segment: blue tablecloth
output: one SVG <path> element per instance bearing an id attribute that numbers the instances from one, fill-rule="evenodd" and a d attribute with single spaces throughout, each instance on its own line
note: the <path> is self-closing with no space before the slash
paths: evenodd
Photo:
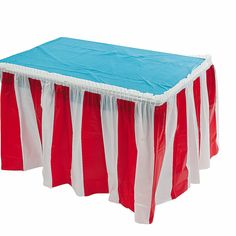
<path id="1" fill-rule="evenodd" d="M 68 38 L 58 38 L 27 51 L 15 55 L 2 60 L 0 62 L 10 63 L 60 74 L 97 82 L 135 90 L 145 93 L 150 93 L 154 95 L 160 95 L 174 86 L 182 79 L 186 78 L 190 73 L 205 60 L 202 58 L 190 57 L 146 50 L 93 42 Z"/>

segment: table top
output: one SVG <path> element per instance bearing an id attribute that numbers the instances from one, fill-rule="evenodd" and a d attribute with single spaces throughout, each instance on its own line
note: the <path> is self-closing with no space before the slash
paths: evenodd
<path id="1" fill-rule="evenodd" d="M 76 79 L 82 79 L 92 81 L 134 90 L 144 93 L 149 93 L 155 95 L 161 95 L 176 85 L 180 81 L 185 78 L 205 60 L 204 58 L 191 57 L 134 48 L 101 43 L 62 37 L 36 47 L 30 50 L 9 57 L 0 61 L 0 63 L 6 63 L 23 66 L 72 77 Z"/>

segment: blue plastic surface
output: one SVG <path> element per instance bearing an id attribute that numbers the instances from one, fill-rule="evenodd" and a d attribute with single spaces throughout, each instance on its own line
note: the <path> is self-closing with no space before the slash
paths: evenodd
<path id="1" fill-rule="evenodd" d="M 146 50 L 93 42 L 82 40 L 67 38 L 59 38 L 32 49 L 15 55 L 2 60 L 0 62 L 10 63 L 60 74 L 97 82 L 122 87 L 156 95 L 162 94 L 177 84 L 180 80 L 184 78 L 203 62 L 204 58 L 199 58 L 177 55 Z"/>

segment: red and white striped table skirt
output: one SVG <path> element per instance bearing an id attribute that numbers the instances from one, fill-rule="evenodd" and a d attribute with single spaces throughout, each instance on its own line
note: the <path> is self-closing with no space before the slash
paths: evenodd
<path id="1" fill-rule="evenodd" d="M 152 223 L 154 214 L 155 205 L 175 198 L 187 190 L 191 183 L 199 183 L 199 169 L 209 168 L 210 158 L 218 153 L 217 128 L 217 88 L 213 64 L 186 87 L 162 105 L 157 106 L 147 103 L 140 103 L 118 99 L 113 96 L 101 95 L 81 90 L 75 87 L 68 87 L 6 72 L 1 73 L 2 80 L 1 95 L 1 157 L 3 170 L 26 170 L 37 167 L 43 166 L 43 172 L 44 184 L 50 188 L 64 184 L 70 184 L 79 196 L 86 196 L 97 193 L 109 193 L 109 200 L 119 203 L 135 212 L 135 221 L 141 223 Z"/>

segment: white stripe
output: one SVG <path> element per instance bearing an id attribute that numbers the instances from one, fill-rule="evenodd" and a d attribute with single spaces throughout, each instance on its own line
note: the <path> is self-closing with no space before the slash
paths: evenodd
<path id="1" fill-rule="evenodd" d="M 29 80 L 28 78 L 15 76 L 14 80 L 14 84 L 17 104 L 18 109 L 19 113 L 20 127 L 20 132 L 22 149 L 23 159 L 23 166 L 24 170 L 26 170 L 41 166 L 42 166 L 42 147 L 39 133 L 34 105 L 30 88 Z"/>
<path id="2" fill-rule="evenodd" d="M 84 92 L 79 89 L 79 87 L 73 87 L 75 88 L 70 88 L 70 103 L 71 113 L 73 132 L 72 157 L 71 178 L 72 182 L 72 186 L 76 193 L 80 196 L 84 196 L 84 187 L 83 172 L 82 151 L 81 129 L 82 125 L 82 121 L 83 103 Z"/>
<path id="3" fill-rule="evenodd" d="M 186 94 L 187 122 L 187 136 L 188 140 L 187 141 L 188 145 L 187 158 L 188 178 L 188 184 L 193 183 L 198 183 L 200 182 L 199 171 L 199 143 L 198 130 L 196 112 L 194 99 L 193 90 L 193 83 L 191 82 L 189 86 L 186 89 Z"/>
<path id="4" fill-rule="evenodd" d="M 207 85 L 206 76 L 206 72 L 205 72 L 201 74 L 200 79 L 201 100 L 200 117 L 200 131 L 201 135 L 200 152 L 200 156 L 199 165 L 200 169 L 205 169 L 210 167 L 210 136 L 209 131 L 210 133 L 209 124 L 209 103 Z"/>
<path id="5" fill-rule="evenodd" d="M 173 199 L 171 198 L 172 184 L 173 162 L 173 146 L 176 129 L 177 123 L 177 111 L 176 96 L 175 96 L 171 98 L 170 98 L 167 104 L 166 126 L 166 149 L 163 161 L 162 169 L 161 170 L 156 192 L 156 203 L 159 204 L 167 201 Z"/>
<path id="6" fill-rule="evenodd" d="M 108 174 L 109 194 L 110 192 L 109 200 L 113 202 L 119 202 L 118 187 L 118 175 L 117 171 L 118 149 L 118 120 L 117 101 L 114 97 L 110 96 L 102 95 L 101 98 L 101 114 L 102 126 L 103 138 L 105 153 L 106 164 L 107 168 Z"/>
<path id="7" fill-rule="evenodd" d="M 51 150 L 53 133 L 54 119 L 54 112 L 55 96 L 54 85 L 55 84 L 46 82 L 48 83 L 43 82 L 42 85 L 42 98 L 41 102 L 42 106 L 42 129 L 43 151 L 43 171 L 44 185 L 50 187 L 52 187 L 52 183 L 51 164 Z"/>
<path id="8" fill-rule="evenodd" d="M 135 108 L 135 133 L 137 149 L 137 159 L 136 170 L 134 191 L 135 213 L 135 221 L 139 223 L 144 223 L 149 224 L 149 219 L 151 206 L 152 194 L 153 179 L 154 169 L 154 106 L 150 104 L 146 103 L 136 103 Z"/>

